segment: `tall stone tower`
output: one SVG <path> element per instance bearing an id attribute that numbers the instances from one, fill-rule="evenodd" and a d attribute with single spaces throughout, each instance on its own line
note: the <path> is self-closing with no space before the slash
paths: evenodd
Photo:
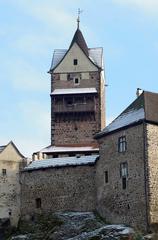
<path id="1" fill-rule="evenodd" d="M 75 33 L 68 50 L 55 50 L 50 71 L 51 77 L 51 145 L 67 145 L 71 144 L 88 145 L 95 143 L 93 136 L 105 126 L 105 107 L 104 88 L 103 57 L 103 48 L 88 48 L 88 47 L 80 29 L 78 28 Z"/>
<path id="2" fill-rule="evenodd" d="M 78 27 L 74 35 L 68 50 L 54 50 L 52 62 L 49 72 L 51 76 L 51 145 L 45 148 L 40 151 L 44 158 L 67 156 L 72 156 L 78 154 L 86 154 L 86 155 L 98 153 L 98 148 L 96 140 L 94 138 L 95 134 L 105 127 L 105 100 L 104 89 L 105 83 L 104 79 L 103 58 L 103 48 L 88 48 L 87 44 L 83 36 L 78 23 Z"/>

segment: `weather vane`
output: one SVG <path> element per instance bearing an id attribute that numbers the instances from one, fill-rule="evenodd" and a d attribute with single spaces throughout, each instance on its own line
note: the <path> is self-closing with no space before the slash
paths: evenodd
<path id="1" fill-rule="evenodd" d="M 79 30 L 80 18 L 80 14 L 84 11 L 79 8 L 78 11 L 77 23 L 77 27 Z"/>

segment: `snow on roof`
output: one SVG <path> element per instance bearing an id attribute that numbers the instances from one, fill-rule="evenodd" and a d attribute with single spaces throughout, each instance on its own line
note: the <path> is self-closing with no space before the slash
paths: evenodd
<path id="1" fill-rule="evenodd" d="M 99 47 L 100 48 L 91 48 L 87 51 L 89 51 L 89 57 L 94 63 L 95 64 L 102 68 L 103 66 L 102 67 L 102 62 L 103 48 Z M 54 50 L 51 66 L 50 70 L 53 70 L 59 63 L 64 57 L 68 50 L 64 49 L 57 49 L 55 50 Z"/>
<path id="2" fill-rule="evenodd" d="M 87 165 L 91 164 L 95 164 L 96 161 L 99 155 L 89 155 L 91 156 L 86 156 L 76 157 L 78 156 L 72 157 L 54 158 L 42 160 L 37 160 L 32 162 L 31 164 L 24 168 L 24 171 L 34 170 L 39 169 L 48 168 L 59 167 L 74 166 Z"/>
<path id="3" fill-rule="evenodd" d="M 141 109 L 134 109 L 124 113 L 119 116 L 106 127 L 102 132 L 103 133 L 110 132 L 112 131 L 123 127 L 136 122 L 145 118 L 145 115 L 144 108 L 139 108 Z"/>
<path id="4" fill-rule="evenodd" d="M 44 153 L 59 152 L 77 152 L 92 151 L 97 151 L 100 149 L 98 148 L 94 148 L 93 146 L 89 146 L 83 147 L 85 146 L 79 147 L 72 147 L 66 146 L 68 147 L 64 146 L 65 147 L 59 146 L 49 146 L 45 148 L 40 151 L 40 152 Z"/>
<path id="5" fill-rule="evenodd" d="M 55 95 L 70 94 L 77 94 L 92 93 L 97 93 L 97 92 L 96 88 L 70 88 L 68 89 L 55 89 L 51 94 L 51 95 Z"/>

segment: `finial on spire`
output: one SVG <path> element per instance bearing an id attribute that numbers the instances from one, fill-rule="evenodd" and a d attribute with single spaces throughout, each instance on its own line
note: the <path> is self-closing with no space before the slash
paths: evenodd
<path id="1" fill-rule="evenodd" d="M 79 30 L 80 18 L 80 14 L 84 11 L 79 8 L 78 11 L 77 23 L 77 27 Z"/>

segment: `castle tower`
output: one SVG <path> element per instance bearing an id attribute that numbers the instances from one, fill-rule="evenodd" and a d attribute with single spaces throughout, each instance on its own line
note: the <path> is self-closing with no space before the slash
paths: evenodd
<path id="1" fill-rule="evenodd" d="M 94 138 L 95 134 L 105 127 L 105 101 L 104 88 L 105 84 L 104 80 L 103 57 L 103 48 L 88 48 L 87 44 L 79 27 L 79 23 L 68 50 L 54 50 L 52 62 L 49 72 L 51 76 L 51 145 L 45 148 L 40 151 L 41 155 L 42 156 L 37 159 L 46 158 L 68 156 L 73 156 L 77 154 L 86 155 L 93 154 L 97 154 L 99 150 L 96 140 Z"/>
<path id="2" fill-rule="evenodd" d="M 75 33 L 69 48 L 68 50 L 55 50 L 50 71 L 51 77 L 51 144 L 54 145 L 70 145 L 68 144 L 90 145 L 95 143 L 93 136 L 105 126 L 104 87 L 103 60 L 103 48 L 88 48 L 88 47 L 80 29 L 78 28 Z"/>

